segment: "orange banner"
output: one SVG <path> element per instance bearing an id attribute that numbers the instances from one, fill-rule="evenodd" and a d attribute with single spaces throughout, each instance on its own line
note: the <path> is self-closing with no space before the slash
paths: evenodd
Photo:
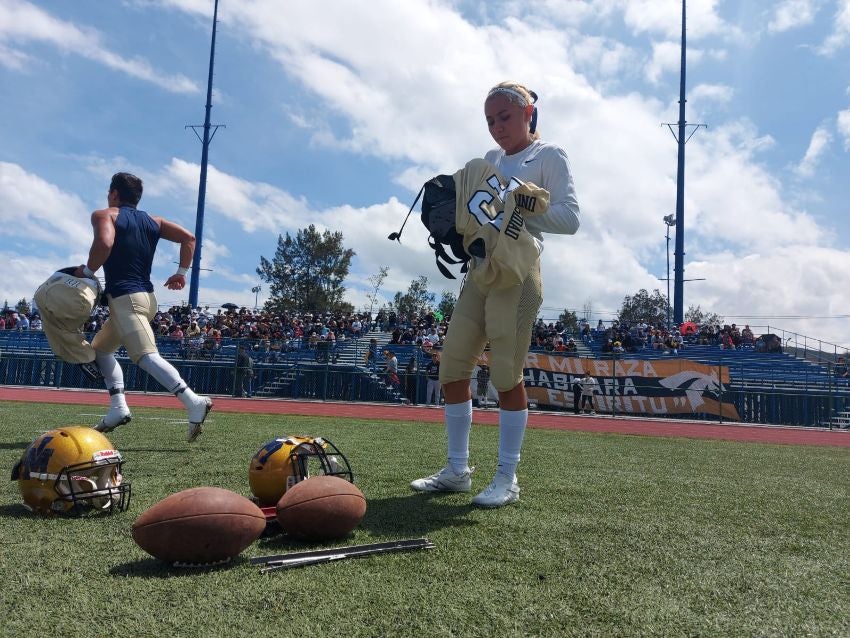
<path id="1" fill-rule="evenodd" d="M 730 420 L 740 420 L 736 407 L 730 403 L 720 401 L 725 384 L 729 384 L 729 370 L 727 366 L 711 366 L 684 359 L 663 359 L 655 360 L 627 359 L 610 360 L 557 356 L 544 353 L 528 353 L 525 363 L 525 385 L 530 401 L 542 406 L 573 408 L 573 396 L 572 383 L 589 372 L 598 383 L 594 402 L 597 410 L 627 414 L 711 414 Z M 489 364 L 487 352 L 481 362 Z"/>

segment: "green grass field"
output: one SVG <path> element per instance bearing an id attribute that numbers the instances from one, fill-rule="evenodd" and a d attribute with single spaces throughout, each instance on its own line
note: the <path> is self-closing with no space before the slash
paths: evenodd
<path id="1" fill-rule="evenodd" d="M 523 496 L 517 505 L 493 511 L 469 507 L 469 495 L 418 496 L 408 489 L 409 480 L 439 469 L 444 461 L 444 430 L 437 424 L 243 415 L 213 412 L 201 441 L 186 445 L 182 412 L 137 408 L 133 422 L 110 435 L 126 459 L 125 474 L 134 492 L 128 512 L 100 518 L 42 520 L 22 508 L 16 483 L 0 482 L 0 636 L 411 636 L 848 636 L 850 629 L 850 454 L 847 449 L 800 447 L 535 430 L 528 430 L 519 475 Z M 348 457 L 369 506 L 364 522 L 346 544 L 428 536 L 436 550 L 358 559 L 262 575 L 245 558 L 311 547 L 280 536 L 259 540 L 227 567 L 198 571 L 167 567 L 148 557 L 131 539 L 130 526 L 140 513 L 169 494 L 193 486 L 214 485 L 248 495 L 248 460 L 265 441 L 283 434 L 311 434 L 329 437 Z M 42 431 L 62 425 L 95 422 L 93 407 L 0 402 L 0 467 L 9 472 L 25 447 Z M 485 487 L 494 471 L 498 432 L 494 426 L 474 426 L 471 443 L 475 490 Z"/>

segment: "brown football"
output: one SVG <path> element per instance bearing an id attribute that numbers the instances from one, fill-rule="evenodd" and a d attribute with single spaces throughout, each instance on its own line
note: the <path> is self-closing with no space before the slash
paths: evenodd
<path id="1" fill-rule="evenodd" d="M 172 494 L 143 512 L 132 526 L 132 537 L 139 546 L 152 556 L 168 563 L 203 564 L 220 563 L 235 557 L 261 535 L 266 525 L 266 519 L 260 508 L 248 499 L 232 491 L 215 487 L 196 487 Z"/>
<path id="2" fill-rule="evenodd" d="M 307 540 L 328 540 L 341 538 L 352 532 L 360 523 L 366 511 L 367 504 L 362 492 L 352 483 L 336 476 L 318 475 L 301 481 L 285 492 L 277 504 L 277 518 L 283 531 L 296 538 Z"/>

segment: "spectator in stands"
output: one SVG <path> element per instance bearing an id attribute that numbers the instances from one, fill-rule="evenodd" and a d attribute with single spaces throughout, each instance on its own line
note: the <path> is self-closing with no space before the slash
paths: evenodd
<path id="1" fill-rule="evenodd" d="M 836 364 L 834 368 L 834 377 L 842 379 L 847 379 L 850 375 L 850 371 L 843 356 L 839 356 Z"/>
<path id="2" fill-rule="evenodd" d="M 16 327 L 17 330 L 22 331 L 29 330 L 30 326 L 29 320 L 26 314 L 22 312 L 19 315 Z"/>
<path id="3" fill-rule="evenodd" d="M 569 338 L 565 345 L 565 352 L 570 353 L 577 353 L 577 346 L 573 338 Z"/>
<path id="4" fill-rule="evenodd" d="M 385 359 L 385 382 L 388 387 L 395 389 L 400 389 L 400 381 L 398 375 L 398 361 L 395 355 L 392 351 L 387 349 L 383 352 Z"/>
<path id="5" fill-rule="evenodd" d="M 373 372 L 377 369 L 378 346 L 376 338 L 370 338 L 368 348 L 365 357 L 366 366 Z"/>
<path id="6" fill-rule="evenodd" d="M 754 335 L 748 324 L 741 330 L 741 341 L 742 345 L 747 346 L 752 346 L 754 343 Z"/>
<path id="7" fill-rule="evenodd" d="M 186 337 L 190 338 L 194 338 L 200 336 L 201 332 L 200 328 L 197 321 L 192 321 L 189 326 L 185 334 Z"/>
<path id="8" fill-rule="evenodd" d="M 670 337 L 669 346 L 671 354 L 677 355 L 679 350 L 683 346 L 683 341 L 681 336 L 678 331 L 674 331 Z"/>

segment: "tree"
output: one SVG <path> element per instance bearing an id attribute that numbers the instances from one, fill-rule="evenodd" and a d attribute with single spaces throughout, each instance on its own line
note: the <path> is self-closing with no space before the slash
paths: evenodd
<path id="1" fill-rule="evenodd" d="M 368 280 L 372 286 L 371 292 L 367 294 L 367 298 L 370 302 L 369 311 L 370 315 L 373 309 L 378 303 L 378 292 L 386 277 L 389 269 L 388 266 L 380 266 L 379 271 L 368 278 Z"/>
<path id="2" fill-rule="evenodd" d="M 593 308 L 591 299 L 587 299 L 583 305 L 582 311 L 582 315 L 585 321 L 589 323 L 591 319 L 592 315 L 592 310 Z"/>
<path id="3" fill-rule="evenodd" d="M 305 229 L 298 230 L 295 239 L 288 234 L 279 237 L 276 251 L 272 262 L 261 256 L 259 266 L 256 271 L 262 280 L 270 284 L 270 297 L 265 305 L 266 309 L 277 312 L 298 311 L 315 313 L 340 310 L 351 305 L 343 301 L 345 290 L 343 283 L 349 271 L 351 260 L 355 254 L 354 250 L 343 248 L 343 233 L 326 230 L 321 234 L 312 224 Z"/>
<path id="4" fill-rule="evenodd" d="M 437 309 L 442 315 L 444 317 L 449 317 L 453 314 L 454 308 L 457 302 L 457 297 L 452 291 L 443 291 L 441 300 L 438 304 Z"/>
<path id="5" fill-rule="evenodd" d="M 19 314 L 23 314 L 29 316 L 30 312 L 30 305 L 26 299 L 27 298 L 22 298 L 16 305 L 15 309 Z"/>
<path id="6" fill-rule="evenodd" d="M 559 319 L 563 324 L 568 333 L 577 333 L 578 329 L 578 318 L 575 312 L 565 309 L 563 313 L 559 315 Z"/>
<path id="7" fill-rule="evenodd" d="M 633 324 L 643 322 L 653 326 L 667 325 L 668 301 L 666 296 L 656 289 L 650 294 L 646 289 L 641 289 L 632 296 L 626 296 L 617 317 L 621 323 Z"/>
<path id="8" fill-rule="evenodd" d="M 712 312 L 703 312 L 698 304 L 696 307 L 692 306 L 689 306 L 685 314 L 685 321 L 691 321 L 701 326 L 704 325 L 724 325 L 724 318 Z"/>
<path id="9" fill-rule="evenodd" d="M 435 294 L 428 292 L 428 286 L 427 277 L 423 276 L 419 276 L 416 280 L 412 280 L 407 292 L 404 294 L 397 292 L 394 297 L 393 304 L 398 314 L 403 314 L 409 317 L 415 314 L 421 316 L 427 313 L 428 309 L 434 304 Z"/>

